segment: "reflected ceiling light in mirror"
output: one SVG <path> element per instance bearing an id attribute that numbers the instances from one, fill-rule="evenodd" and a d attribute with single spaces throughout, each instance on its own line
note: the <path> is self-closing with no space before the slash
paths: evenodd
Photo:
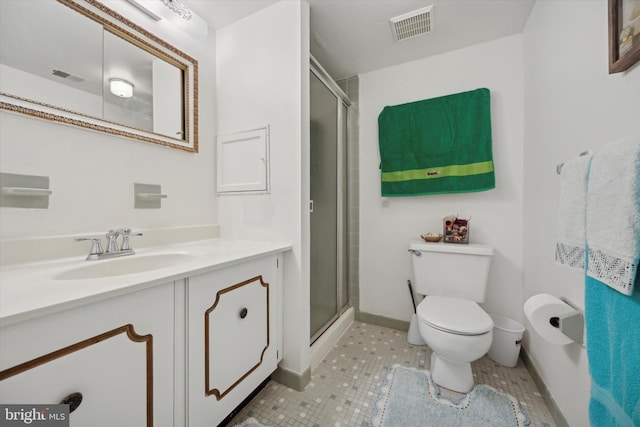
<path id="1" fill-rule="evenodd" d="M 109 78 L 110 85 L 110 89 L 111 93 L 118 97 L 127 98 L 131 98 L 133 95 L 133 88 L 134 88 L 133 84 L 123 79 L 117 78 Z"/>
<path id="2" fill-rule="evenodd" d="M 208 24 L 203 19 L 188 8 L 185 4 L 178 0 L 125 0 L 153 19 L 157 21 L 164 19 L 172 23 L 195 39 L 202 40 L 208 36 Z"/>

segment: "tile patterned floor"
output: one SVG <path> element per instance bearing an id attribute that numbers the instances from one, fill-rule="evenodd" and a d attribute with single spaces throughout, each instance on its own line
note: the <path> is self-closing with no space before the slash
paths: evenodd
<path id="1" fill-rule="evenodd" d="M 378 396 L 378 390 L 388 369 L 396 363 L 423 369 L 429 369 L 430 351 L 427 346 L 413 346 L 407 342 L 407 333 L 388 328 L 359 322 L 354 322 L 329 354 L 312 374 L 311 381 L 301 393 L 271 380 L 248 405 L 244 407 L 228 425 L 232 426 L 252 416 L 265 425 L 283 427 L 367 427 L 374 411 L 374 403 Z M 513 368 L 506 368 L 494 362 L 485 356 L 471 365 L 476 383 L 483 383 L 515 396 L 531 419 L 530 427 L 549 427 L 556 426 L 540 393 L 528 371 L 521 361 Z"/>

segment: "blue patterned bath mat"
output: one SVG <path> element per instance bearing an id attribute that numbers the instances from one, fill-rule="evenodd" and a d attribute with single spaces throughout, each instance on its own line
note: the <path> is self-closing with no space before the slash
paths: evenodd
<path id="1" fill-rule="evenodd" d="M 252 417 L 247 419 L 246 419 L 239 423 L 234 424 L 233 427 L 267 427 L 254 418 Z"/>
<path id="2" fill-rule="evenodd" d="M 486 385 L 475 385 L 471 391 L 455 401 L 442 396 L 438 387 L 432 380 L 430 372 L 395 364 L 385 377 L 371 422 L 372 427 L 433 427 L 450 426 L 479 427 L 520 427 L 530 424 L 529 419 L 522 409 L 517 399 L 510 395 Z"/>

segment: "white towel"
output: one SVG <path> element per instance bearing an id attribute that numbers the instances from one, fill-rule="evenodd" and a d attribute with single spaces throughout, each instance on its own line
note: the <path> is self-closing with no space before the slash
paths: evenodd
<path id="1" fill-rule="evenodd" d="M 587 208 L 586 231 L 588 248 L 588 269 L 587 274 L 626 295 L 632 295 L 640 257 L 640 133 L 606 145 L 594 153 L 590 168 L 587 195 Z"/>
<path id="2" fill-rule="evenodd" d="M 585 267 L 585 260 L 586 238 L 585 231 L 587 184 L 591 154 L 585 154 L 580 157 L 572 159 L 564 163 L 561 169 L 561 179 L 557 218 L 556 249 L 555 258 L 557 263 L 584 271 Z"/>

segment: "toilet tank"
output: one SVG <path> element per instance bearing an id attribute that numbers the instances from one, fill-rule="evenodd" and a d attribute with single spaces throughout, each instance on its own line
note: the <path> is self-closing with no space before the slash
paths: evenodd
<path id="1" fill-rule="evenodd" d="M 411 255 L 414 277 L 413 288 L 418 294 L 455 297 L 466 299 L 481 303 L 485 300 L 490 263 L 494 251 L 490 246 L 479 244 L 428 243 L 416 241 L 409 244 L 409 251 Z"/>

